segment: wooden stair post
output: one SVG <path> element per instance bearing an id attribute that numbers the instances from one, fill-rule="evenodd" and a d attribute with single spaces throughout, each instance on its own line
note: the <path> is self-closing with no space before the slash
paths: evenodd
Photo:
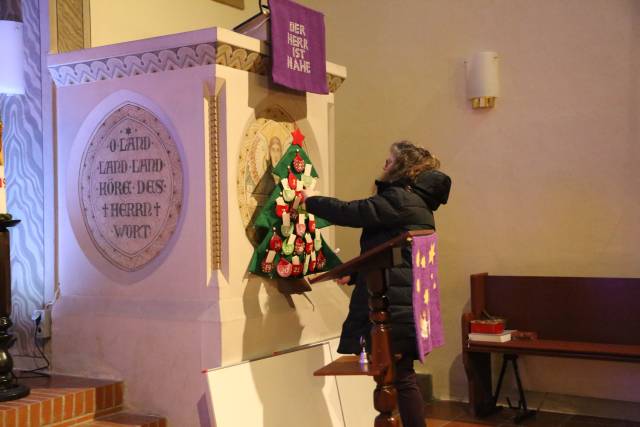
<path id="1" fill-rule="evenodd" d="M 379 413 L 374 422 L 374 427 L 401 427 L 400 418 L 396 415 L 397 401 L 397 393 L 394 385 L 395 373 L 395 367 L 391 350 L 391 329 L 389 325 L 390 316 L 387 310 L 389 305 L 386 295 L 387 287 L 385 269 L 402 264 L 402 248 L 411 243 L 413 237 L 431 235 L 433 230 L 422 230 L 406 232 L 378 246 L 322 275 L 312 279 L 310 283 L 336 279 L 354 273 L 365 274 L 369 295 L 370 319 L 372 323 L 371 336 L 371 359 L 369 365 L 360 365 L 358 356 L 344 356 L 313 373 L 317 376 L 340 375 L 364 375 L 373 376 L 377 386 L 374 391 L 374 407 Z"/>
<path id="2" fill-rule="evenodd" d="M 376 417 L 375 426 L 388 427 L 395 427 L 400 426 L 399 418 L 394 416 L 394 412 L 397 406 L 397 392 L 394 385 L 395 373 L 395 367 L 391 350 L 390 325 L 389 327 L 390 316 L 388 312 L 388 300 L 386 296 L 387 286 L 384 269 L 375 269 L 369 271 L 367 275 L 367 285 L 369 293 L 370 320 L 373 324 L 371 331 L 371 358 L 383 370 L 381 374 L 374 377 L 377 385 L 374 392 L 374 407 L 380 414 Z"/>

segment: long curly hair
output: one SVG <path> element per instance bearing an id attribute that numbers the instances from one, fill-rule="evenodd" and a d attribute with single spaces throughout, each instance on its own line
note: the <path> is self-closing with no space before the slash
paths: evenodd
<path id="1" fill-rule="evenodd" d="M 440 168 L 440 161 L 426 149 L 422 147 L 405 140 L 392 143 L 390 151 L 394 159 L 392 166 L 380 177 L 380 181 L 389 182 L 404 181 L 413 182 L 420 173 L 426 171 Z"/>

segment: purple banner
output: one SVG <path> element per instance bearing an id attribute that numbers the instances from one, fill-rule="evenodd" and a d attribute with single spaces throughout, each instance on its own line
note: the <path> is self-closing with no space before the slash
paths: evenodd
<path id="1" fill-rule="evenodd" d="M 269 0 L 270 9 L 272 62 L 272 75 L 274 82 L 296 90 L 325 94 L 329 93 L 326 76 L 325 31 L 323 14 L 300 5 L 290 0 Z"/>
<path id="2" fill-rule="evenodd" d="M 413 238 L 412 249 L 413 265 L 412 269 L 413 275 L 413 307 L 416 332 L 418 355 L 421 361 L 424 362 L 424 357 L 434 349 L 444 344 L 444 335 L 441 317 L 438 271 L 438 239 L 435 233 L 431 235 Z"/>

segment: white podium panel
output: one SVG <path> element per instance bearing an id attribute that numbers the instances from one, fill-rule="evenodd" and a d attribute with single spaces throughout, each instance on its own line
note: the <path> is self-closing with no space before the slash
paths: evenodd
<path id="1" fill-rule="evenodd" d="M 325 427 L 370 427 L 378 414 L 372 406 L 375 383 L 373 378 L 364 376 L 314 377 L 311 373 L 339 357 L 336 351 L 339 341 L 335 339 L 327 342 L 280 355 L 207 371 L 208 398 L 217 423 L 217 427 L 249 426 L 254 427 L 274 427 L 299 425 Z"/>
<path id="2" fill-rule="evenodd" d="M 257 427 L 276 427 L 302 425 L 310 427 L 344 427 L 343 419 L 336 381 L 334 377 L 314 377 L 312 372 L 331 361 L 330 346 L 326 343 L 284 354 L 206 372 L 209 394 L 217 427 L 234 427 L 238 426 Z"/>

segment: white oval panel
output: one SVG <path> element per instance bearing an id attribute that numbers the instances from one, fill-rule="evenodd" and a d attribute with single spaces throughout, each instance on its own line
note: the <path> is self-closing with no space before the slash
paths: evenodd
<path id="1" fill-rule="evenodd" d="M 96 128 L 86 148 L 81 161 L 78 188 L 82 214 L 88 233 L 99 252 L 113 265 L 124 271 L 136 271 L 145 266 L 162 251 L 175 231 L 182 206 L 183 172 L 178 150 L 166 127 L 153 113 L 141 106 L 129 103 L 121 106 L 109 114 Z"/>

